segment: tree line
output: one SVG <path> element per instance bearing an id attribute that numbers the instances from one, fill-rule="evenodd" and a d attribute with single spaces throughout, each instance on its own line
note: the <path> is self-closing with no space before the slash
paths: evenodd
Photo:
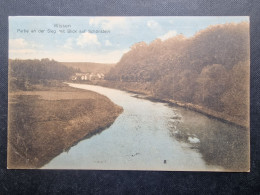
<path id="1" fill-rule="evenodd" d="M 110 71 L 106 76 L 106 80 L 143 83 L 150 83 L 149 91 L 156 97 L 200 105 L 216 111 L 225 113 L 231 116 L 242 119 L 247 118 L 248 114 L 249 98 L 249 66 L 250 62 L 249 43 L 249 25 L 246 21 L 239 23 L 230 23 L 211 26 L 199 32 L 190 38 L 180 35 L 176 36 L 164 41 L 157 39 L 149 44 L 142 42 L 137 43 L 132 46 L 130 51 L 122 56 L 121 60 Z"/>
<path id="2" fill-rule="evenodd" d="M 9 60 L 9 78 L 11 86 L 12 87 L 22 89 L 26 89 L 31 84 L 42 84 L 46 83 L 51 80 L 68 80 L 74 73 L 79 72 L 80 72 L 80 70 L 69 67 L 67 67 L 64 65 L 54 60 L 51 60 L 47 58 L 39 60 L 38 59 L 30 60 L 22 60 L 18 59 L 14 60 Z"/>

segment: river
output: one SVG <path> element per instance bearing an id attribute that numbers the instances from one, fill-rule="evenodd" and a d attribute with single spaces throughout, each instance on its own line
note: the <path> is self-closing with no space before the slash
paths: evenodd
<path id="1" fill-rule="evenodd" d="M 73 87 L 94 91 L 107 97 L 116 104 L 123 107 L 124 111 L 109 128 L 90 138 L 83 140 L 66 152 L 61 153 L 42 168 L 45 169 L 87 169 L 110 170 L 154 170 L 195 171 L 227 171 L 248 170 L 249 148 L 249 134 L 247 130 L 213 119 L 196 112 L 179 107 L 172 107 L 165 103 L 158 102 L 154 102 L 141 98 L 137 98 L 135 94 L 113 89 L 98 86 L 82 84 L 68 84 Z"/>

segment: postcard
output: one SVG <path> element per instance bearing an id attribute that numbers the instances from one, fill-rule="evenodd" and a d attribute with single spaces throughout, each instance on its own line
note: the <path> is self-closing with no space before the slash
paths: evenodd
<path id="1" fill-rule="evenodd" d="M 249 92 L 250 86 L 250 22 L 248 16 L 216 16 L 176 17 L 172 16 L 130 17 L 110 17 L 34 16 L 9 16 L 9 23 L 8 138 L 7 169 L 50 169 L 119 170 L 190 171 L 250 172 L 250 161 Z"/>

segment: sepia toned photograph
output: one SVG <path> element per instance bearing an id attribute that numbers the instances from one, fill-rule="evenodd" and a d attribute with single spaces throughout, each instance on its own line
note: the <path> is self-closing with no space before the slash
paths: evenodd
<path id="1" fill-rule="evenodd" d="M 216 16 L 176 17 L 172 16 L 128 17 L 16 16 L 9 16 L 8 108 L 8 126 L 7 169 L 66 169 L 89 170 L 134 170 L 181 171 L 250 172 L 250 114 L 249 110 L 250 100 L 250 22 L 248 16 Z"/>

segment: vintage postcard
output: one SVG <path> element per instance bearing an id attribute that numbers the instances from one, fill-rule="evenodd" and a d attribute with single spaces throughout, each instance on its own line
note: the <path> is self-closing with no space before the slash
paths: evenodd
<path id="1" fill-rule="evenodd" d="M 8 153 L 7 165 L 9 169 L 73 169 L 120 170 L 191 171 L 250 172 L 250 133 L 249 120 L 250 56 L 249 17 L 243 16 L 223 17 L 97 17 L 9 16 L 9 80 L 8 103 Z"/>

